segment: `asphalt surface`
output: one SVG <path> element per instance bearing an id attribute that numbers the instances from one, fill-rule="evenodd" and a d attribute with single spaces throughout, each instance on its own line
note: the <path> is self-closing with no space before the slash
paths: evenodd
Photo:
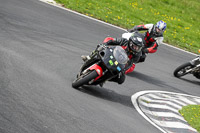
<path id="1" fill-rule="evenodd" d="M 131 102 L 131 96 L 138 91 L 147 90 L 159 90 L 176 92 L 200 96 L 199 80 L 190 75 L 180 79 L 175 78 L 172 74 L 174 69 L 181 64 L 195 57 L 194 55 L 188 54 L 164 45 L 160 46 L 158 52 L 154 54 L 149 54 L 145 62 L 137 65 L 135 71 L 127 76 L 124 85 L 119 85 L 112 83 L 106 83 L 103 88 L 97 87 L 85 87 L 79 90 L 72 88 L 71 84 L 82 63 L 80 56 L 83 54 L 88 54 L 95 48 L 98 43 L 101 43 L 106 36 L 120 37 L 124 31 L 83 17 L 55 7 L 36 0 L 0 0 L 0 133 L 123 133 L 128 133 L 132 132 L 139 133 L 159 133 L 161 132 L 149 123 L 136 111 Z"/>

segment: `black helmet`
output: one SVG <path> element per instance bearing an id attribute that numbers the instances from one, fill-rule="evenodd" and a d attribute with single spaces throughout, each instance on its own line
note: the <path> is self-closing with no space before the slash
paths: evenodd
<path id="1" fill-rule="evenodd" d="M 138 33 L 134 33 L 134 35 L 129 38 L 128 46 L 131 52 L 136 53 L 140 52 L 142 48 L 144 45 L 144 40 L 143 35 L 142 35 Z"/>

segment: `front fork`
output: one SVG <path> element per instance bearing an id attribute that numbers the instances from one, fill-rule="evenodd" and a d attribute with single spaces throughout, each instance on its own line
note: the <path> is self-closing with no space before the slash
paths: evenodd
<path id="1" fill-rule="evenodd" d="M 189 72 L 197 71 L 200 71 L 200 56 L 197 56 L 196 58 L 189 62 L 195 67 L 191 70 L 194 70 Z"/>
<path id="2" fill-rule="evenodd" d="M 200 56 L 197 56 L 196 58 L 189 62 L 194 66 L 200 64 Z"/>
<path id="3" fill-rule="evenodd" d="M 103 76 L 103 72 L 102 68 L 98 65 L 96 64 L 94 64 L 82 72 L 83 74 L 89 71 L 91 71 L 95 70 L 99 76 L 94 79 L 94 81 L 98 80 L 99 78 Z"/>

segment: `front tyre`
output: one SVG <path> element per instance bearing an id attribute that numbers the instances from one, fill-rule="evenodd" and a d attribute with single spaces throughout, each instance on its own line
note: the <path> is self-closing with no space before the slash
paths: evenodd
<path id="1" fill-rule="evenodd" d="M 73 81 L 72 86 L 72 87 L 77 88 L 85 84 L 88 84 L 90 80 L 91 82 L 92 79 L 96 79 L 94 78 L 98 77 L 98 75 L 96 71 L 94 69 L 93 71 L 89 71 L 85 74 L 80 76 L 76 79 Z"/>
<path id="2" fill-rule="evenodd" d="M 182 65 L 175 69 L 174 74 L 175 77 L 179 78 L 187 74 L 188 74 L 187 71 L 188 70 L 193 68 L 193 65 L 189 62 L 183 64 Z"/>

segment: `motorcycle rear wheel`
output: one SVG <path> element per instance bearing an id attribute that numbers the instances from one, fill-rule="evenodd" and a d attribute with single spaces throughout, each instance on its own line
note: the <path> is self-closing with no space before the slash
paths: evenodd
<path id="1" fill-rule="evenodd" d="M 188 63 L 185 63 L 175 69 L 174 74 L 175 77 L 179 78 L 187 74 L 189 73 L 186 73 L 186 70 L 188 70 L 194 67 L 193 66 L 190 62 L 186 62 Z"/>
<path id="2" fill-rule="evenodd" d="M 89 72 L 83 75 L 82 75 L 73 81 L 72 86 L 72 87 L 77 88 L 85 84 L 88 84 L 90 80 L 91 81 L 93 79 L 95 79 L 98 75 L 96 71 L 94 69 L 93 71 L 89 71 Z"/>

